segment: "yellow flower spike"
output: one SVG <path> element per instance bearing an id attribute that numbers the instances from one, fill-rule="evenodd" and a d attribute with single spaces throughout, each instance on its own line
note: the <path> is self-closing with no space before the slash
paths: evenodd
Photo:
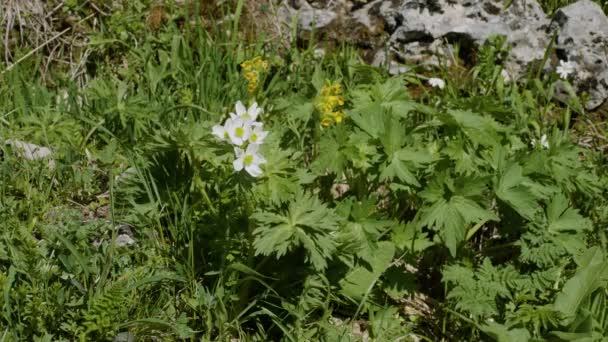
<path id="1" fill-rule="evenodd" d="M 328 80 L 321 90 L 317 100 L 316 107 L 321 115 L 321 126 L 327 127 L 334 123 L 338 124 L 343 122 L 345 117 L 344 113 L 340 111 L 340 107 L 344 105 L 345 101 L 344 97 L 342 95 L 343 89 L 341 84 L 336 82 L 332 83 Z"/>
<path id="2" fill-rule="evenodd" d="M 258 89 L 260 76 L 261 73 L 268 71 L 269 67 L 269 63 L 260 56 L 257 56 L 252 59 L 248 60 L 241 63 L 241 67 L 243 71 L 243 77 L 247 80 L 248 84 L 248 91 L 251 95 Z"/>

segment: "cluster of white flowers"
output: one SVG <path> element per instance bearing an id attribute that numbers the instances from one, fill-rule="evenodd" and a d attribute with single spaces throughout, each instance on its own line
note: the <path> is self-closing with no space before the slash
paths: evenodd
<path id="1" fill-rule="evenodd" d="M 237 172 L 245 169 L 251 176 L 256 177 L 260 176 L 263 171 L 259 166 L 267 161 L 264 158 L 258 151 L 260 145 L 269 133 L 263 130 L 263 123 L 255 121 L 262 110 L 255 102 L 250 108 L 246 108 L 240 100 L 235 105 L 236 113 L 230 113 L 230 117 L 224 123 L 224 125 L 214 125 L 211 132 L 221 141 L 226 141 L 231 143 L 234 147 L 236 158 L 233 163 L 234 168 Z"/>

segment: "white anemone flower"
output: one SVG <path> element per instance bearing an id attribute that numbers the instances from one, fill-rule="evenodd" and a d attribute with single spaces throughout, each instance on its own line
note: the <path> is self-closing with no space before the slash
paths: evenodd
<path id="1" fill-rule="evenodd" d="M 229 136 L 228 131 L 227 131 L 225 126 L 221 125 L 214 125 L 212 128 L 212 134 L 218 138 L 218 140 L 223 141 L 225 141 L 229 139 Z"/>
<path id="2" fill-rule="evenodd" d="M 238 118 L 228 119 L 225 124 L 225 129 L 227 133 L 231 143 L 234 145 L 240 146 L 249 139 L 251 132 L 251 123 L 247 121 Z"/>
<path id="3" fill-rule="evenodd" d="M 573 62 L 560 60 L 559 62 L 560 64 L 561 65 L 557 66 L 556 71 L 560 76 L 560 78 L 565 79 L 567 79 L 569 75 L 573 73 L 574 72 L 574 68 L 575 66 Z"/>
<path id="4" fill-rule="evenodd" d="M 430 78 L 429 77 L 428 82 L 433 88 L 437 87 L 441 89 L 443 89 L 445 86 L 445 81 L 439 78 Z"/>
<path id="5" fill-rule="evenodd" d="M 249 143 L 252 144 L 261 144 L 265 139 L 269 132 L 267 131 L 263 131 L 263 124 L 261 123 L 253 123 L 252 126 L 253 127 L 249 137 Z"/>
<path id="6" fill-rule="evenodd" d="M 247 146 L 246 150 L 239 148 L 235 148 L 235 152 L 236 158 L 233 163 L 234 168 L 236 171 L 240 171 L 244 169 L 248 173 L 253 177 L 259 177 L 263 172 L 259 165 L 266 163 L 266 161 L 262 155 L 258 153 L 259 145 L 255 144 L 251 144 Z"/>
<path id="7" fill-rule="evenodd" d="M 544 149 L 548 149 L 549 148 L 549 144 L 548 139 L 546 134 L 544 134 L 541 136 L 540 143 L 540 147 L 541 145 Z M 531 144 L 534 148 L 537 144 L 537 140 L 536 139 L 532 139 Z"/>
<path id="8" fill-rule="evenodd" d="M 245 121 L 254 122 L 257 118 L 260 113 L 261 113 L 262 109 L 258 107 L 257 103 L 253 103 L 250 108 L 246 108 L 241 101 L 237 101 L 236 106 L 235 104 L 236 113 L 230 113 L 231 118 L 236 119 L 234 118 L 239 118 Z"/>

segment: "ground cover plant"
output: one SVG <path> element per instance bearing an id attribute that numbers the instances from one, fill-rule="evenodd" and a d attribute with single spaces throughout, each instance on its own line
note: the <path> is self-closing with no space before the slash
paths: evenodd
<path id="1" fill-rule="evenodd" d="M 130 1 L 113 13 L 94 1 L 96 8 L 67 1 L 60 10 L 82 18 L 100 15 L 84 65 L 62 67 L 59 61 L 28 54 L 32 47 L 13 47 L 11 67 L 3 64 L 0 85 L 0 335 L 3 341 L 189 340 L 194 341 L 605 341 L 608 334 L 607 259 L 608 187 L 605 124 L 596 114 L 585 112 L 576 94 L 565 104 L 552 99 L 558 82 L 567 85 L 568 67 L 563 62 L 552 74 L 534 70 L 517 84 L 503 74 L 501 62 L 510 50 L 498 36 L 480 49 L 472 70 L 457 59 L 435 70 L 417 69 L 396 76 L 365 64 L 349 46 L 319 56 L 314 46 L 290 46 L 250 36 L 252 18 L 244 1 L 190 7 Z M 53 153 L 45 158 L 29 157 L 18 141 L 49 147 Z M 201 20 L 200 11 L 213 14 Z"/>

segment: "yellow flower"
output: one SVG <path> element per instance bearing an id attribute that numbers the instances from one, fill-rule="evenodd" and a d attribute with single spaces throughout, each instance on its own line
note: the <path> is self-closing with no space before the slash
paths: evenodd
<path id="1" fill-rule="evenodd" d="M 342 88 L 341 84 L 328 82 L 321 90 L 320 94 L 317 99 L 316 107 L 319 111 L 321 115 L 321 126 L 327 127 L 334 123 L 339 124 L 344 120 L 345 114 L 337 109 L 344 105 L 344 98 L 342 95 Z"/>
<path id="2" fill-rule="evenodd" d="M 325 128 L 326 127 L 330 126 L 333 122 L 333 120 L 329 117 L 324 117 L 321 121 L 321 126 L 322 124 Z"/>
<path id="3" fill-rule="evenodd" d="M 245 61 L 240 65 L 243 71 L 243 77 L 247 80 L 248 84 L 248 91 L 250 94 L 254 93 L 257 89 L 259 85 L 259 80 L 261 74 L 268 71 L 269 67 L 269 63 L 263 59 L 259 56 L 255 57 L 255 58 Z"/>

